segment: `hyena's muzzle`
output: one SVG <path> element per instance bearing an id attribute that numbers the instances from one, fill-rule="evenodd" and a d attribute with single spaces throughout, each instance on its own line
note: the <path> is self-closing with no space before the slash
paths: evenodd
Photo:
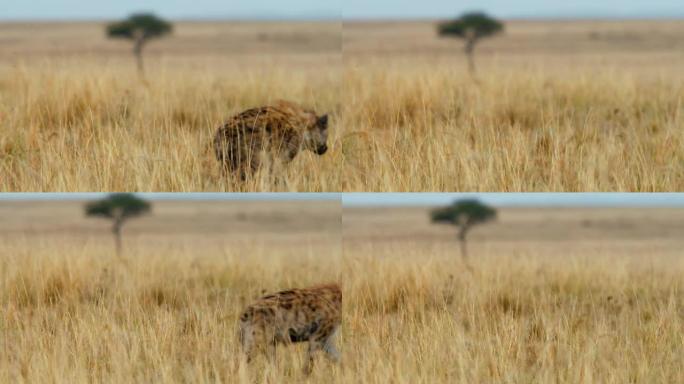
<path id="1" fill-rule="evenodd" d="M 321 155 L 325 154 L 328 150 L 328 147 L 326 143 L 324 143 L 324 144 L 317 147 L 316 152 L 317 155 Z"/>

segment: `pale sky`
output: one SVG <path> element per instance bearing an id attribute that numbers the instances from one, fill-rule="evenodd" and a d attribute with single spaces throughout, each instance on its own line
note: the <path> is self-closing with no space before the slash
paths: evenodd
<path id="1" fill-rule="evenodd" d="M 529 206 L 552 207 L 556 206 L 579 207 L 622 206 L 643 207 L 684 207 L 684 193 L 667 193 L 663 194 L 635 193 L 344 193 L 343 198 L 343 205 L 350 206 L 432 206 L 449 204 L 455 200 L 465 198 L 474 198 L 493 206 Z"/>
<path id="2" fill-rule="evenodd" d="M 463 0 L 459 1 L 447 0 L 275 0 L 130 0 L 108 1 L 76 0 L 0 0 L 0 20 L 62 19 L 119 19 L 133 12 L 150 11 L 170 19 L 337 19 L 343 15 L 345 19 L 443 18 L 455 16 L 465 11 L 481 10 L 502 18 L 522 17 L 527 18 L 583 18 L 587 17 L 602 18 L 650 18 L 655 17 L 684 18 L 684 0 L 577 0 L 559 1 L 537 0 Z"/>
<path id="3" fill-rule="evenodd" d="M 107 20 L 123 18 L 133 12 L 152 12 L 168 19 L 340 19 L 342 11 L 342 0 L 217 0 L 120 0 L 116 1 L 68 0 L 0 0 L 0 19 L 20 20 L 33 19 L 103 19 Z"/>
<path id="4" fill-rule="evenodd" d="M 466 11 L 484 11 L 500 18 L 642 18 L 660 17 L 679 18 L 684 17 L 684 0 L 568 0 L 564 1 L 552 0 L 463 0 L 459 1 L 447 0 L 344 0 L 343 16 L 347 19 L 370 18 L 446 18 L 455 16 Z"/>

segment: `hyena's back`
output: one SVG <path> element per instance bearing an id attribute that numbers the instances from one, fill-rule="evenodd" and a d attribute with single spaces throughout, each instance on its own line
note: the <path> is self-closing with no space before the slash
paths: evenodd
<path id="1" fill-rule="evenodd" d="M 266 106 L 249 109 L 238 114 L 229 119 L 217 132 L 214 138 L 214 149 L 217 159 L 225 166 L 233 170 L 255 170 L 259 167 L 261 162 L 259 156 L 262 151 L 277 153 L 281 159 L 287 161 L 292 159 L 297 153 L 302 142 L 302 127 L 306 127 L 315 121 L 315 114 L 294 103 L 281 101 L 273 106 Z"/>
<path id="2" fill-rule="evenodd" d="M 325 285 L 308 288 L 286 290 L 264 296 L 248 307 L 242 314 L 240 318 L 241 323 L 254 327 L 274 328 L 276 341 L 281 342 L 296 342 L 309 341 L 312 335 L 327 331 L 327 328 L 339 326 L 341 319 L 341 312 L 342 294 L 338 285 Z"/>
<path id="3" fill-rule="evenodd" d="M 340 287 L 336 285 L 326 285 L 308 288 L 287 290 L 268 295 L 259 299 L 245 310 L 240 317 L 240 337 L 244 348 L 249 358 L 253 349 L 257 347 L 274 348 L 276 343 L 284 343 L 309 342 L 309 361 L 312 362 L 314 353 L 319 350 L 325 351 L 331 359 L 337 360 L 339 355 L 334 344 L 334 337 L 341 323 L 341 317 L 342 295 Z"/>

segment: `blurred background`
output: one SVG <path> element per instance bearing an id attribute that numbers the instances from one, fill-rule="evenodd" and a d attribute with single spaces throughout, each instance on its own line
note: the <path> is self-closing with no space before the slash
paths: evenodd
<path id="1" fill-rule="evenodd" d="M 288 191 L 452 191 L 456 190 L 519 191 L 675 191 L 681 182 L 681 129 L 684 52 L 684 27 L 682 6 L 673 0 L 548 3 L 540 0 L 467 2 L 429 0 L 419 3 L 387 1 L 230 1 L 136 2 L 129 0 L 102 5 L 79 0 L 7 3 L 0 18 L 0 127 L 9 133 L 0 140 L 5 191 L 113 191 L 237 191 L 241 187 L 224 183 L 208 145 L 221 121 L 247 108 L 288 98 L 332 117 L 330 152 L 322 159 L 302 154 L 293 166 Z M 246 191 L 276 189 L 265 182 Z M 432 165 L 418 151 L 436 153 Z M 479 174 L 480 169 L 497 169 L 488 176 Z"/>
<path id="2" fill-rule="evenodd" d="M 233 115 L 251 107 L 272 103 L 279 99 L 290 100 L 322 113 L 337 114 L 341 79 L 341 10 L 339 1 L 314 2 L 309 0 L 252 2 L 244 1 L 124 1 L 104 4 L 77 0 L 5 3 L 0 20 L 0 127 L 9 134 L 0 139 L 0 165 L 8 175 L 0 186 L 4 191 L 242 191 L 246 192 L 279 190 L 269 182 L 242 188 L 223 179 L 209 145 L 219 125 Z M 325 174 L 337 170 L 336 151 L 320 161 L 313 156 L 299 156 L 300 168 L 321 170 L 317 181 L 306 180 L 304 186 L 291 186 L 287 191 L 339 191 Z M 106 162 L 100 149 L 117 159 L 117 166 Z M 59 173 L 62 186 L 52 180 L 46 173 Z M 92 162 L 109 172 L 94 175 Z M 170 178 L 184 181 L 174 185 Z M 40 167 L 45 173 L 34 172 Z"/>
<path id="3" fill-rule="evenodd" d="M 312 378 L 342 383 L 388 381 L 399 376 L 434 382 L 452 382 L 451 378 L 471 377 L 475 381 L 498 381 L 503 378 L 558 377 L 560 382 L 577 382 L 588 374 L 621 383 L 639 375 L 647 382 L 677 382 L 681 372 L 682 286 L 684 235 L 684 194 L 288 194 L 220 195 L 114 194 L 0 194 L 0 302 L 6 310 L 2 325 L 8 348 L 0 348 L 0 376 L 4 381 L 55 381 L 65 377 L 72 382 L 154 380 L 164 375 L 173 381 L 285 382 L 299 383 L 304 344 L 297 353 L 277 353 L 277 369 L 261 358 L 254 369 L 246 369 L 235 328 L 246 305 L 267 292 L 336 281 L 344 288 L 344 325 L 340 337 L 347 368 L 332 370 L 322 363 Z M 120 228 L 121 246 L 116 250 L 117 224 Z"/>
<path id="4" fill-rule="evenodd" d="M 589 18 L 668 18 L 684 16 L 684 10 L 679 2 L 675 0 L 658 0 L 649 2 L 641 0 L 629 0 L 625 1 L 609 0 L 598 2 L 587 0 L 577 0 L 570 2 L 550 2 L 538 0 L 523 0 L 513 3 L 503 0 L 486 0 L 478 1 L 468 0 L 456 2 L 451 2 L 443 0 L 427 0 L 419 3 L 406 0 L 375 0 L 371 1 L 355 0 L 346 0 L 343 5 L 345 19 L 358 19 L 385 18 L 398 20 L 403 19 L 441 19 L 445 14 L 472 11 L 476 9 L 493 13 L 497 16 L 505 18 L 543 18 L 566 19 Z"/>
<path id="5" fill-rule="evenodd" d="M 107 381 L 130 381 L 134 376 L 148 382 L 159 378 L 162 370 L 173 382 L 184 377 L 200 380 L 206 367 L 214 365 L 222 372 L 209 375 L 222 382 L 238 376 L 240 351 L 235 328 L 239 315 L 248 303 L 266 292 L 339 281 L 341 272 L 341 204 L 336 195 L 282 194 L 205 195 L 123 194 L 0 194 L 0 301 L 6 310 L 2 323 L 4 347 L 0 352 L 0 381 L 52 381 L 58 377 L 68 377 L 70 382 Z"/>
<path id="6" fill-rule="evenodd" d="M 220 60 L 233 61 L 246 56 L 256 60 L 276 54 L 283 60 L 312 64 L 312 60 L 328 60 L 330 55 L 337 55 L 340 49 L 341 19 L 340 1 L 313 2 L 308 0 L 295 0 L 286 4 L 276 1 L 249 2 L 245 1 L 189 1 L 177 2 L 149 1 L 123 1 L 103 4 L 77 0 L 64 0 L 6 4 L 0 19 L 0 52 L 4 59 L 30 59 L 63 58 L 76 55 L 105 60 L 129 55 L 130 46 L 127 42 L 107 39 L 105 28 L 109 23 L 125 19 L 133 14 L 151 14 L 173 23 L 173 32 L 146 48 L 152 56 L 161 56 L 166 60 L 190 63 L 195 60 Z"/>
<path id="7" fill-rule="evenodd" d="M 121 209 L 127 209 L 126 205 L 114 206 L 106 212 L 88 212 L 89 204 L 108 201 L 113 196 L 131 196 L 149 205 L 144 211 L 124 214 L 120 231 L 122 247 L 120 257 L 127 258 L 139 257 L 143 259 L 167 255 L 180 256 L 193 260 L 211 259 L 215 256 L 247 258 L 270 254 L 303 256 L 315 254 L 330 258 L 339 251 L 341 239 L 341 204 L 335 195 L 286 194 L 282 195 L 238 195 L 200 194 L 174 195 L 149 193 L 132 195 L 85 194 L 0 194 L 0 237 L 5 252 L 12 247 L 19 247 L 32 254 L 47 250 L 59 255 L 66 251 L 92 252 L 108 259 L 115 255 L 115 239 L 112 232 Z"/>
<path id="8" fill-rule="evenodd" d="M 591 60 L 594 65 L 602 60 L 633 66 L 664 64 L 663 59 L 681 59 L 684 31 L 680 20 L 684 15 L 681 4 L 677 1 L 663 0 L 647 2 L 642 0 L 556 3 L 533 0 L 512 3 L 501 0 L 455 3 L 442 0 L 430 0 L 418 3 L 403 1 L 375 0 L 327 1 L 323 3 L 306 0 L 298 0 L 284 3 L 273 0 L 257 2 L 238 1 L 224 2 L 210 0 L 175 2 L 150 1 L 136 2 L 128 0 L 103 5 L 80 0 L 7 3 L 0 19 L 0 53 L 5 60 L 69 57 L 75 55 L 111 59 L 128 54 L 129 46 L 123 41 L 107 40 L 104 29 L 107 24 L 138 13 L 154 14 L 173 23 L 174 32 L 147 48 L 153 55 L 190 64 L 193 60 L 250 58 L 257 59 L 271 54 L 300 64 L 317 65 L 322 58 L 329 65 L 332 56 L 338 57 L 342 48 L 342 34 L 345 55 L 349 57 L 383 55 L 404 57 L 420 54 L 434 59 L 453 56 L 459 45 L 449 39 L 438 39 L 435 28 L 436 23 L 457 18 L 463 14 L 477 11 L 504 22 L 506 31 L 495 39 L 483 39 L 480 55 L 486 58 L 519 63 L 561 54 L 552 64 L 561 65 L 569 59 Z"/>
<path id="9" fill-rule="evenodd" d="M 346 289 L 354 292 L 346 306 L 351 313 L 348 327 L 358 375 L 369 381 L 384 375 L 390 379 L 402 374 L 432 382 L 497 382 L 501 381 L 580 382 L 589 377 L 616 383 L 624 381 L 665 382 L 678 381 L 681 376 L 676 362 L 681 354 L 680 338 L 684 308 L 681 279 L 684 269 L 684 194 L 435 194 L 343 194 L 343 228 Z M 657 361 L 658 371 L 640 367 L 641 361 Z M 587 369 L 579 375 L 577 365 Z"/>
<path id="10" fill-rule="evenodd" d="M 468 252 L 471 258 L 483 257 L 492 260 L 522 257 L 582 259 L 605 256 L 626 262 L 631 261 L 674 261 L 679 264 L 684 246 L 684 194 L 622 194 L 618 193 L 600 194 L 589 193 L 571 194 L 558 193 L 518 194 L 514 193 L 488 194 L 345 194 L 343 220 L 345 248 L 373 247 L 378 255 L 404 255 L 412 249 L 415 256 L 431 257 L 451 255 L 458 261 L 459 255 L 459 220 L 444 226 L 434 218 L 434 211 L 457 203 L 474 201 L 494 211 L 494 216 L 473 224 L 467 231 Z"/>
<path id="11" fill-rule="evenodd" d="M 366 59 L 377 59 L 382 56 L 395 59 L 426 58 L 433 60 L 444 60 L 457 55 L 461 49 L 459 42 L 446 38 L 437 38 L 436 23 L 454 19 L 471 12 L 481 12 L 503 23 L 504 30 L 494 38 L 483 38 L 477 45 L 477 55 L 484 65 L 504 65 L 531 66 L 547 69 L 557 68 L 568 69 L 574 66 L 627 66 L 635 69 L 658 68 L 681 64 L 684 50 L 684 27 L 680 21 L 684 14 L 684 9 L 680 2 L 667 0 L 650 1 L 636 0 L 595 2 L 591 1 L 553 2 L 530 0 L 511 2 L 500 0 L 451 2 L 440 0 L 429 0 L 418 3 L 405 1 L 376 0 L 372 1 L 351 0 L 344 4 L 344 40 L 345 54 L 351 58 Z"/>

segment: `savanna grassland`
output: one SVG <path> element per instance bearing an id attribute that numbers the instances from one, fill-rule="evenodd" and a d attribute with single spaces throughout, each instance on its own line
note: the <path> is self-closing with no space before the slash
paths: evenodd
<path id="1" fill-rule="evenodd" d="M 350 22 L 344 24 L 344 97 L 342 115 L 345 191 L 678 191 L 684 189 L 684 115 L 684 25 L 679 21 L 509 21 L 504 34 L 481 41 L 474 52 L 478 70 L 474 80 L 468 73 L 462 41 L 436 37 L 436 22 Z"/>
<path id="2" fill-rule="evenodd" d="M 501 209 L 497 222 L 473 229 L 469 241 L 471 272 L 461 263 L 454 227 L 430 225 L 427 209 L 344 208 L 344 243 L 346 311 L 343 342 L 346 382 L 455 383 L 523 383 L 530 382 L 583 383 L 668 383 L 684 381 L 684 301 L 682 241 L 684 210 L 557 209 Z"/>
<path id="3" fill-rule="evenodd" d="M 123 229 L 123 261 L 114 255 L 114 243 L 106 220 L 83 217 L 81 202 L 26 203 L 0 202 L 0 307 L 0 382 L 255 382 L 299 381 L 304 358 L 303 348 L 292 354 L 280 353 L 277 368 L 258 359 L 249 371 L 241 359 L 237 337 L 237 318 L 246 304 L 266 291 L 340 280 L 341 242 L 340 201 L 256 202 L 154 202 L 151 216 L 132 220 Z M 319 379 L 333 369 L 322 363 L 311 377 Z"/>
<path id="4" fill-rule="evenodd" d="M 287 22 L 179 22 L 171 37 L 151 42 L 145 50 L 147 81 L 140 82 L 129 42 L 105 39 L 103 23 L 2 23 L 0 31 L 0 191 L 577 191 L 674 191 L 684 189 L 684 75 L 684 28 L 679 21 L 508 21 L 505 34 L 483 41 L 476 47 L 477 79 L 468 74 L 460 40 L 436 38 L 435 22 Z M 216 128 L 231 115 L 250 107 L 271 103 L 286 98 L 331 115 L 329 152 L 321 158 L 307 152 L 297 157 L 279 184 L 265 171 L 246 184 L 222 176 L 209 146 Z"/>
<path id="5" fill-rule="evenodd" d="M 241 359 L 235 325 L 242 307 L 263 292 L 339 280 L 344 292 L 343 325 L 339 341 L 343 364 L 334 367 L 320 358 L 309 382 L 427 383 L 442 382 L 531 382 L 672 383 L 684 379 L 681 361 L 684 351 L 684 265 L 681 258 L 684 211 L 674 209 L 598 210 L 502 209 L 497 222 L 476 228 L 470 235 L 471 272 L 461 264 L 453 228 L 429 224 L 426 209 L 345 208 L 342 222 L 339 202 L 303 202 L 294 203 L 156 202 L 151 216 L 133 220 L 124 228 L 124 260 L 116 259 L 107 221 L 81 217 L 81 203 L 0 203 L 0 302 L 4 310 L 0 319 L 0 382 L 301 382 L 305 346 L 279 347 L 275 366 L 262 357 L 249 366 Z"/>
<path id="6" fill-rule="evenodd" d="M 341 22 L 244 22 L 206 23 L 180 22 L 171 37 L 150 42 L 144 52 L 146 72 L 144 83 L 137 73 L 130 42 L 106 39 L 104 23 L 0 23 L 0 191 L 339 191 L 342 154 L 338 130 L 331 130 L 328 154 L 320 158 L 311 153 L 300 154 L 291 165 L 283 182 L 276 183 L 268 172 L 263 172 L 245 184 L 223 176 L 211 150 L 211 142 L 218 127 L 231 116 L 245 109 L 284 99 L 296 101 L 321 113 L 330 113 L 332 122 L 338 120 L 341 79 Z"/>

